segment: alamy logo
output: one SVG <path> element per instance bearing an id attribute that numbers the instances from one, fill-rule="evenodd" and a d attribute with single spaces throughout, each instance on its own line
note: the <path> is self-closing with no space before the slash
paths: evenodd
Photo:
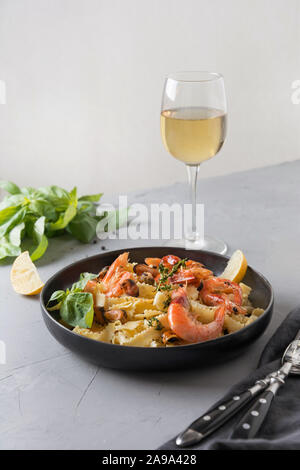
<path id="1" fill-rule="evenodd" d="M 0 364 L 6 364 L 6 346 L 4 342 L 5 341 L 0 341 Z"/>
<path id="2" fill-rule="evenodd" d="M 6 85 L 4 81 L 2 80 L 0 80 L 0 104 L 6 104 Z"/>
<path id="3" fill-rule="evenodd" d="M 192 228 L 193 208 L 191 204 L 182 204 L 174 203 L 170 205 L 165 203 L 154 203 L 147 205 L 139 203 L 128 205 L 127 195 L 120 195 L 118 207 L 108 204 L 102 204 L 97 209 L 97 215 L 102 217 L 97 226 L 97 235 L 99 239 L 127 239 L 136 240 L 140 239 L 147 240 L 168 240 L 172 239 L 177 240 L 181 240 L 190 233 L 195 232 L 198 240 L 203 240 L 204 236 L 204 204 L 196 204 L 194 209 L 195 219 L 195 227 Z"/>

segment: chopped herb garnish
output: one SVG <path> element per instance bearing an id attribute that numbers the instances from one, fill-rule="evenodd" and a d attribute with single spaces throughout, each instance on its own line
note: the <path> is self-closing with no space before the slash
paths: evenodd
<path id="1" fill-rule="evenodd" d="M 169 278 L 171 278 L 178 270 L 181 267 L 185 268 L 187 259 L 181 259 L 183 260 L 179 260 L 176 264 L 175 263 L 171 270 L 161 264 L 159 264 L 158 268 L 160 275 L 160 279 L 158 283 L 156 283 L 156 290 L 159 291 L 168 291 L 172 289 L 171 285 L 167 283 Z"/>
<path id="2" fill-rule="evenodd" d="M 162 284 L 159 286 L 160 287 L 156 289 L 159 291 L 170 291 L 172 289 L 172 285 L 168 284 Z"/>
<path id="3" fill-rule="evenodd" d="M 161 330 L 163 327 L 160 321 L 155 317 L 152 318 L 147 320 L 148 325 L 151 327 L 155 327 L 156 330 Z"/>

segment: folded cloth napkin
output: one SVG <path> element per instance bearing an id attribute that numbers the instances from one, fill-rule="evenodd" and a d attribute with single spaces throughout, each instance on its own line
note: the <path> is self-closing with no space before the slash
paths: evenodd
<path id="1" fill-rule="evenodd" d="M 286 379 L 286 384 L 281 387 L 274 399 L 268 414 L 256 438 L 247 440 L 239 439 L 229 439 L 235 426 L 250 405 L 250 403 L 224 425 L 197 445 L 188 449 L 211 450 L 300 450 L 300 376 L 291 375 Z M 276 370 L 281 366 L 281 357 L 289 343 L 293 341 L 300 327 L 300 306 L 290 312 L 271 338 L 262 353 L 257 369 L 243 380 L 231 388 L 229 392 L 218 403 L 244 391 L 255 383 L 255 381 Z M 159 449 L 180 449 L 176 446 L 175 437 L 163 445 Z M 178 433 L 184 431 L 179 426 Z"/>

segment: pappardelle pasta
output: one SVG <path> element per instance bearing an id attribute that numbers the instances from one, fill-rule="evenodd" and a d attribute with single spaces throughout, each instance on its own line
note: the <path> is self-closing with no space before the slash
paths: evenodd
<path id="1" fill-rule="evenodd" d="M 57 291 L 52 294 L 47 307 L 49 311 L 58 310 L 60 315 L 60 321 L 78 334 L 97 341 L 128 346 L 153 347 L 168 347 L 210 340 L 237 331 L 253 322 L 263 313 L 263 309 L 253 307 L 249 299 L 251 288 L 242 282 L 238 283 L 216 276 L 200 262 L 187 259 L 181 259 L 173 255 L 168 255 L 161 258 L 148 258 L 141 264 L 129 261 L 129 252 L 124 252 L 109 266 L 102 269 L 99 274 L 82 273 L 78 282 L 66 291 Z"/>

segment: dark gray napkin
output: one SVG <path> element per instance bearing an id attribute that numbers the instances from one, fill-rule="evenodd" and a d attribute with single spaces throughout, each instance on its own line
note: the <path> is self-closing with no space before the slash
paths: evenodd
<path id="1" fill-rule="evenodd" d="M 255 439 L 243 440 L 229 439 L 233 429 L 247 409 L 247 406 L 231 419 L 222 427 L 214 433 L 203 440 L 200 444 L 188 449 L 211 450 L 300 450 L 300 377 L 290 375 L 287 380 L 286 384 L 280 388 L 272 404 L 268 415 L 259 433 Z M 231 396 L 240 393 L 245 390 L 254 383 L 257 379 L 262 378 L 267 374 L 279 368 L 281 364 L 281 357 L 287 346 L 295 337 L 300 327 L 300 306 L 292 310 L 276 331 L 263 350 L 257 369 L 249 376 L 231 388 L 229 392 L 218 403 Z M 159 448 L 161 449 L 180 449 L 175 445 L 175 437 Z M 178 433 L 182 431 L 179 426 Z"/>

